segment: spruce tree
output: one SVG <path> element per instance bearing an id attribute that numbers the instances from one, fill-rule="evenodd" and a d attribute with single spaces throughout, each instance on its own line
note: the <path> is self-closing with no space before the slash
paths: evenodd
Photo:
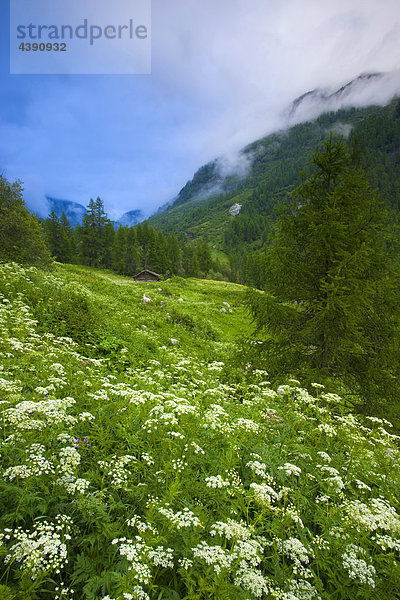
<path id="1" fill-rule="evenodd" d="M 134 227 L 129 227 L 127 235 L 127 251 L 125 261 L 125 273 L 128 275 L 135 275 L 140 269 L 142 262 L 142 252 L 138 242 L 136 232 Z"/>
<path id="2" fill-rule="evenodd" d="M 63 211 L 60 219 L 54 211 L 52 211 L 45 221 L 44 227 L 48 246 L 54 258 L 58 261 L 64 263 L 72 263 L 74 256 L 74 232 L 64 212 Z"/>
<path id="3" fill-rule="evenodd" d="M 202 273 L 205 278 L 208 272 L 213 266 L 212 260 L 212 256 L 210 248 L 207 242 L 203 238 L 197 242 L 196 253 L 199 269 Z"/>
<path id="4" fill-rule="evenodd" d="M 47 244 L 52 255 L 56 260 L 59 260 L 59 251 L 61 232 L 61 228 L 60 221 L 55 211 L 52 211 L 46 219 L 44 225 L 44 229 L 46 237 Z"/>
<path id="5" fill-rule="evenodd" d="M 64 211 L 63 211 L 60 218 L 61 234 L 61 250 L 60 248 L 61 259 L 60 257 L 61 262 L 70 263 L 74 261 L 76 252 L 75 245 L 75 234 L 73 229 Z"/>
<path id="6" fill-rule="evenodd" d="M 22 195 L 23 189 L 19 180 L 11 184 L 5 178 L 0 175 L 0 261 L 11 261 L 42 266 L 50 264 L 52 260 L 41 225 L 34 215 L 26 208 Z"/>
<path id="7" fill-rule="evenodd" d="M 167 267 L 170 274 L 175 275 L 179 272 L 181 261 L 181 256 L 182 254 L 177 237 L 176 237 L 175 233 L 171 233 L 167 238 Z"/>
<path id="8" fill-rule="evenodd" d="M 91 198 L 83 218 L 82 226 L 77 230 L 79 234 L 80 250 L 81 261 L 85 264 L 96 267 L 103 266 L 106 252 L 106 234 L 110 231 L 106 227 L 110 222 L 104 210 L 104 206 L 102 200 L 98 197 L 95 201 Z"/>
<path id="9" fill-rule="evenodd" d="M 116 231 L 112 248 L 112 268 L 116 271 L 121 274 L 125 274 L 126 268 L 126 263 L 128 228 L 121 225 Z"/>
<path id="10" fill-rule="evenodd" d="M 343 141 L 333 142 L 331 138 L 325 145 L 325 149 L 314 156 L 315 173 L 295 190 L 282 212 L 266 260 L 266 294 L 251 291 L 247 297 L 262 343 L 257 345 L 266 368 L 272 375 L 284 372 L 317 380 L 326 377 L 340 378 L 348 387 L 371 401 L 382 393 L 389 397 L 396 390 L 399 370 L 398 347 L 399 317 L 399 282 L 396 237 L 376 191 L 371 188 L 363 170 L 354 164 Z"/>

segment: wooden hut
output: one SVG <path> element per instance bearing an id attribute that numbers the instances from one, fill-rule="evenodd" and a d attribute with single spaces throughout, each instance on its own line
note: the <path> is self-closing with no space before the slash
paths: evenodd
<path id="1" fill-rule="evenodd" d="M 162 275 L 160 275 L 154 272 L 147 269 L 143 270 L 133 277 L 135 281 L 147 281 L 145 282 L 159 281 L 162 279 Z"/>

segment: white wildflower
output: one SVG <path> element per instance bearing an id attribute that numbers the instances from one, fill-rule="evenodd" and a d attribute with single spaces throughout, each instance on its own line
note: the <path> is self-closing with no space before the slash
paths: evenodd
<path id="1" fill-rule="evenodd" d="M 224 549 L 220 546 L 216 545 L 214 546 L 210 546 L 203 540 L 202 542 L 192 549 L 194 557 L 198 558 L 205 561 L 207 565 L 212 565 L 216 573 L 220 573 L 222 569 L 229 569 L 236 556 L 233 552 L 232 555 L 228 550 Z"/>
<path id="2" fill-rule="evenodd" d="M 241 588 L 249 592 L 258 598 L 269 595 L 269 587 L 270 581 L 264 577 L 260 572 L 243 565 L 237 572 L 234 579 L 234 585 L 239 588 Z"/>
<path id="3" fill-rule="evenodd" d="M 337 433 L 336 429 L 331 425 L 327 423 L 323 423 L 318 426 L 318 431 L 319 431 L 324 434 L 328 437 L 334 437 L 338 434 Z"/>
<path id="4" fill-rule="evenodd" d="M 349 578 L 358 581 L 363 584 L 366 584 L 374 588 L 375 584 L 374 578 L 376 574 L 376 571 L 373 565 L 366 562 L 366 554 L 365 550 L 352 544 L 351 544 L 346 547 L 346 551 L 342 556 L 342 563 L 348 574 Z M 361 555 L 364 558 L 360 558 Z"/>
<path id="5" fill-rule="evenodd" d="M 331 462 L 331 458 L 327 453 L 323 451 L 320 451 L 316 453 L 326 462 L 329 463 Z"/>
<path id="6" fill-rule="evenodd" d="M 270 506 L 274 501 L 279 500 L 279 497 L 275 490 L 269 485 L 265 483 L 261 484 L 251 483 L 250 486 L 254 493 L 255 499 L 262 505 Z"/>
<path id="7" fill-rule="evenodd" d="M 311 551 L 308 551 L 301 541 L 296 538 L 290 538 L 281 542 L 281 547 L 283 553 L 291 558 L 295 564 L 296 568 L 300 567 L 302 563 L 308 564 L 310 560 L 310 555 Z"/>
<path id="8" fill-rule="evenodd" d="M 178 562 L 179 566 L 186 570 L 187 570 L 191 569 L 193 565 L 193 561 L 190 559 L 186 557 L 183 558 L 178 560 Z"/>
<path id="9" fill-rule="evenodd" d="M 230 486 L 230 482 L 223 479 L 220 475 L 215 475 L 217 476 L 210 476 L 205 478 L 206 486 L 212 488 L 219 489 Z"/>
<path id="10" fill-rule="evenodd" d="M 286 463 L 282 466 L 277 468 L 279 469 L 277 470 L 282 470 L 288 475 L 294 475 L 298 477 L 301 473 L 301 469 L 297 466 L 290 463 Z"/>
<path id="11" fill-rule="evenodd" d="M 72 523 L 71 519 L 65 515 L 57 515 L 55 524 L 44 521 L 35 523 L 32 531 L 27 532 L 20 528 L 7 532 L 7 539 L 5 534 L 0 534 L 0 542 L 13 538 L 16 542 L 9 548 L 8 553 L 4 560 L 6 564 L 15 561 L 21 564 L 21 569 L 30 571 L 32 580 L 36 579 L 40 572 L 52 572 L 59 573 L 68 561 L 67 558 L 67 549 L 65 541 L 70 539 L 70 531 Z"/>
<path id="12" fill-rule="evenodd" d="M 160 505 L 154 504 L 159 513 L 162 515 L 178 529 L 196 527 L 202 526 L 200 520 L 189 508 L 185 507 L 182 511 L 175 512 L 170 508 L 169 504 L 164 505 Z"/>

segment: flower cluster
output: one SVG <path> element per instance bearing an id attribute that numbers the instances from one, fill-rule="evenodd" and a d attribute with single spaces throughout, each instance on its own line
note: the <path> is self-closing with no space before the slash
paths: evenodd
<path id="1" fill-rule="evenodd" d="M 282 466 L 277 468 L 280 470 L 283 470 L 288 476 L 293 475 L 297 476 L 296 477 L 300 476 L 301 472 L 302 472 L 300 468 L 297 466 L 290 463 L 286 463 Z"/>
<path id="2" fill-rule="evenodd" d="M 124 456 L 116 457 L 112 460 L 108 461 L 98 461 L 99 466 L 107 473 L 111 480 L 111 485 L 117 488 L 126 486 L 132 474 L 130 470 L 126 468 L 126 465 L 130 464 L 137 461 L 136 457 L 129 455 Z"/>
<path id="3" fill-rule="evenodd" d="M 6 529 L 4 534 L 0 534 L 0 543 L 15 541 L 8 549 L 8 553 L 3 561 L 7 564 L 15 561 L 21 565 L 21 569 L 29 572 L 32 579 L 36 579 L 40 572 L 49 572 L 60 573 L 61 569 L 68 563 L 66 542 L 70 539 L 70 532 L 72 524 L 72 520 L 67 515 L 58 515 L 55 520 L 55 523 L 50 523 L 46 521 L 35 523 L 32 531 L 27 532 L 20 528 L 12 530 Z"/>
<path id="4" fill-rule="evenodd" d="M 353 598 L 373 596 L 396 600 L 400 526 L 398 441 L 382 418 L 363 419 L 346 411 L 336 395 L 323 392 L 321 386 L 312 386 L 317 393 L 301 389 L 296 380 L 273 391 L 264 371 L 248 372 L 240 384 L 225 382 L 230 372 L 224 361 L 233 347 L 221 338 L 206 345 L 196 339 L 191 349 L 206 359 L 188 357 L 193 336 L 177 313 L 167 319 L 155 287 L 150 291 L 154 303 L 145 307 L 140 301 L 144 289 L 108 273 L 85 275 L 83 267 L 57 266 L 61 279 L 18 267 L 0 268 L 0 414 L 3 430 L 1 445 L 2 518 L 5 528 L 2 532 L 2 593 L 24 598 L 27 579 L 33 596 L 43 593 L 61 599 L 83 598 L 91 590 L 104 600 L 146 600 L 163 595 L 239 598 L 270 598 L 274 600 L 315 600 L 340 594 Z M 76 278 L 100 288 L 89 299 L 97 307 L 103 289 L 109 288 L 110 327 L 104 330 L 105 341 L 111 331 L 118 332 L 118 350 L 112 338 L 110 355 L 99 359 L 96 334 L 75 344 L 72 339 L 45 332 L 46 319 L 37 324 L 27 303 L 49 295 L 52 290 L 62 295 L 66 280 Z M 213 286 L 213 282 L 187 282 L 184 310 L 191 311 L 190 291 L 193 286 Z M 163 295 L 178 298 L 180 282 L 165 282 Z M 74 524 L 53 519 L 60 512 L 73 515 Z M 33 307 L 40 321 L 41 302 Z M 237 303 L 233 320 L 243 308 Z M 211 301 L 208 310 L 220 313 Z M 166 340 L 180 339 L 174 347 Z M 86 346 L 90 356 L 81 355 Z M 134 366 L 138 356 L 142 366 Z"/>
<path id="5" fill-rule="evenodd" d="M 190 509 L 186 507 L 181 511 L 177 511 L 176 513 L 171 509 L 169 504 L 163 505 L 165 506 L 154 504 L 157 511 L 179 530 L 185 528 L 192 528 L 200 527 L 201 523 L 199 517 L 194 514 Z"/>
<path id="6" fill-rule="evenodd" d="M 372 564 L 368 564 L 366 560 L 366 553 L 363 549 L 352 544 L 351 544 L 346 547 L 346 551 L 342 556 L 342 563 L 350 579 L 358 580 L 360 583 L 375 587 L 375 583 L 374 578 L 376 574 L 376 570 Z"/>

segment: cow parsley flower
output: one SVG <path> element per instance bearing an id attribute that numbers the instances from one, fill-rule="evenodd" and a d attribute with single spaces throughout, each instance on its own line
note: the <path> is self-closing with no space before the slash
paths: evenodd
<path id="1" fill-rule="evenodd" d="M 360 583 L 369 585 L 374 588 L 375 584 L 374 578 L 376 574 L 376 571 L 373 565 L 366 562 L 366 554 L 365 550 L 350 543 L 346 548 L 346 552 L 342 556 L 342 563 L 350 578 L 360 582 Z M 361 555 L 364 558 L 360 558 Z"/>
<path id="2" fill-rule="evenodd" d="M 205 480 L 207 487 L 218 489 L 219 487 L 219 489 L 230 486 L 230 482 L 223 479 L 220 475 L 218 475 L 214 476 L 206 477 Z"/>
<path id="3" fill-rule="evenodd" d="M 329 463 L 331 462 L 331 458 L 327 453 L 323 451 L 320 451 L 316 453 L 326 462 Z"/>
<path id="4" fill-rule="evenodd" d="M 300 476 L 301 472 L 302 472 L 300 467 L 297 467 L 297 466 L 290 463 L 286 463 L 282 466 L 277 468 L 279 469 L 277 470 L 282 470 L 289 476 L 291 475 Z"/>
<path id="5" fill-rule="evenodd" d="M 269 593 L 269 587 L 270 581 L 264 577 L 260 572 L 241 564 L 241 568 L 237 572 L 234 579 L 234 585 L 239 588 L 241 588 L 249 592 L 258 598 L 262 598 L 265 593 L 266 597 Z"/>
<path id="6" fill-rule="evenodd" d="M 232 553 L 218 545 L 210 546 L 203 540 L 196 547 L 192 548 L 193 555 L 197 558 L 205 561 L 207 565 L 212 565 L 216 573 L 220 573 L 222 569 L 229 569 L 232 563 L 236 558 L 236 554 Z"/>
<path id="7" fill-rule="evenodd" d="M 328 437 L 334 437 L 338 434 L 337 433 L 336 429 L 331 425 L 327 423 L 323 423 L 318 426 L 318 430 L 322 433 L 326 435 Z"/>
<path id="8" fill-rule="evenodd" d="M 252 528 L 247 526 L 244 522 L 237 522 L 232 519 L 228 519 L 226 523 L 224 522 L 217 522 L 213 524 L 210 530 L 210 534 L 213 536 L 218 535 L 223 535 L 229 540 L 233 539 L 248 540 L 251 538 L 252 532 Z"/>
<path id="9" fill-rule="evenodd" d="M 271 486 L 265 483 L 260 484 L 252 483 L 251 482 L 250 487 L 253 491 L 255 498 L 261 505 L 265 505 L 267 506 L 271 505 L 274 501 L 278 500 L 279 496 Z"/>
<path id="10" fill-rule="evenodd" d="M 71 446 L 66 447 L 61 449 L 59 453 L 59 471 L 64 474 L 69 475 L 73 475 L 81 460 L 81 456 L 75 447 Z"/>
<path id="11" fill-rule="evenodd" d="M 266 464 L 261 462 L 257 460 L 253 460 L 246 463 L 246 467 L 249 467 L 255 474 L 264 479 L 271 479 L 271 478 L 266 472 Z"/>
<path id="12" fill-rule="evenodd" d="M 35 523 L 32 531 L 28 532 L 19 527 L 14 530 L 6 530 L 6 534 L 0 534 L 0 542 L 2 542 L 14 539 L 16 543 L 9 548 L 8 553 L 4 560 L 6 564 L 10 563 L 14 561 L 21 564 L 21 569 L 31 572 L 31 579 L 35 580 L 40 572 L 51 572 L 60 573 L 61 569 L 68 563 L 66 542 L 70 537 L 70 532 L 72 524 L 72 520 L 67 515 L 57 515 L 55 523 L 51 523 L 44 521 Z"/>
<path id="13" fill-rule="evenodd" d="M 191 510 L 186 507 L 181 511 L 175 512 L 170 508 L 169 504 L 163 505 L 165 506 L 155 504 L 157 511 L 162 515 L 169 521 L 178 529 L 194 527 L 202 526 L 200 520 Z"/>
<path id="14" fill-rule="evenodd" d="M 296 538 L 288 538 L 287 540 L 283 540 L 281 544 L 282 552 L 290 558 L 292 559 L 296 567 L 300 567 L 302 563 L 308 564 L 310 559 L 310 555 L 311 551 L 308 551 L 301 541 Z"/>

